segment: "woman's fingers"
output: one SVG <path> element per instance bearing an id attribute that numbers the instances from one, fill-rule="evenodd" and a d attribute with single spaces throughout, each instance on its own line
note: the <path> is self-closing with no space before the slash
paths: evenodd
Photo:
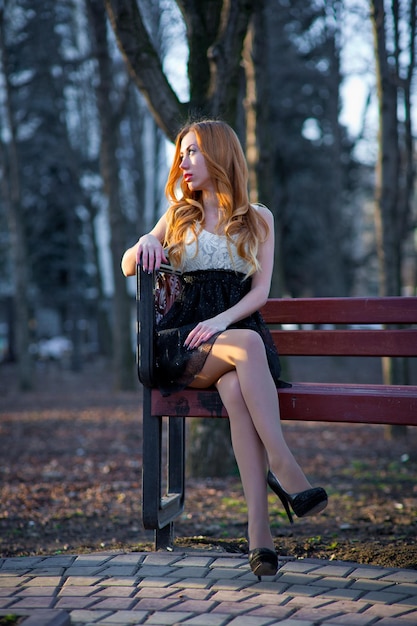
<path id="1" fill-rule="evenodd" d="M 225 329 L 215 324 L 205 321 L 207 322 L 200 322 L 195 328 L 191 330 L 186 339 L 183 345 L 189 349 L 197 348 L 202 342 L 207 341 L 216 333 Z"/>
<path id="2" fill-rule="evenodd" d="M 145 271 L 151 272 L 155 269 L 159 269 L 162 261 L 168 262 L 161 244 L 154 236 L 146 235 L 139 240 L 136 259 L 138 264 L 142 262 L 142 266 Z"/>

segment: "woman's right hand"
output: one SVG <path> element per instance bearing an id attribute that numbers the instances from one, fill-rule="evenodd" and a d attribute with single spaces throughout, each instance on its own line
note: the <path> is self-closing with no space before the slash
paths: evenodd
<path id="1" fill-rule="evenodd" d="M 136 260 L 137 264 L 141 263 L 144 270 L 150 272 L 151 272 L 155 269 L 159 269 L 161 262 L 169 263 L 162 245 L 158 238 L 151 234 L 146 234 L 140 238 L 137 245 Z"/>

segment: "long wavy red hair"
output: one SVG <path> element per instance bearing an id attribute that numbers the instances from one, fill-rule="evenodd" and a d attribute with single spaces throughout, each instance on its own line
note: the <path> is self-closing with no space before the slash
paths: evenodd
<path id="1" fill-rule="evenodd" d="M 268 224 L 259 212 L 249 203 L 248 188 L 248 172 L 246 160 L 238 137 L 231 127 L 224 122 L 216 120 L 206 120 L 190 123 L 183 127 L 176 138 L 174 159 L 168 177 L 165 192 L 170 204 L 167 214 L 167 227 L 164 245 L 168 248 L 171 262 L 176 266 L 181 266 L 184 250 L 185 233 L 190 230 L 197 239 L 198 224 L 204 225 L 204 210 L 201 191 L 190 191 L 183 179 L 183 173 L 180 167 L 181 159 L 180 152 L 182 139 L 190 131 L 194 132 L 198 146 L 204 157 L 209 174 L 214 184 L 219 206 L 223 208 L 218 225 L 218 231 L 234 241 L 239 255 L 249 263 L 250 269 L 248 275 L 252 274 L 260 268 L 257 256 L 259 242 L 264 240 L 268 233 Z"/>

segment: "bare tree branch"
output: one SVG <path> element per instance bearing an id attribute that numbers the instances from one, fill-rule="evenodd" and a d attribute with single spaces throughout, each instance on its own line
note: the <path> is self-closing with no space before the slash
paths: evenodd
<path id="1" fill-rule="evenodd" d="M 170 139 L 174 138 L 180 124 L 186 115 L 187 107 L 181 103 L 168 81 L 163 71 L 161 62 L 144 24 L 136 0 L 104 0 L 107 12 L 120 50 L 127 64 L 128 69 L 135 83 L 146 100 L 151 111 L 158 125 Z"/>

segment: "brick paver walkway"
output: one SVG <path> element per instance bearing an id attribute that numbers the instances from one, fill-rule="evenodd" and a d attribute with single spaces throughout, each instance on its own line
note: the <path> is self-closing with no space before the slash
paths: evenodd
<path id="1" fill-rule="evenodd" d="M 284 560 L 276 576 L 258 581 L 250 571 L 246 556 L 197 551 L 148 553 L 99 553 L 75 556 L 67 555 L 0 559 L 0 614 L 13 613 L 27 616 L 23 626 L 121 626 L 130 625 L 245 626 L 372 626 L 417 626 L 417 570 L 404 570 L 320 560 Z"/>

